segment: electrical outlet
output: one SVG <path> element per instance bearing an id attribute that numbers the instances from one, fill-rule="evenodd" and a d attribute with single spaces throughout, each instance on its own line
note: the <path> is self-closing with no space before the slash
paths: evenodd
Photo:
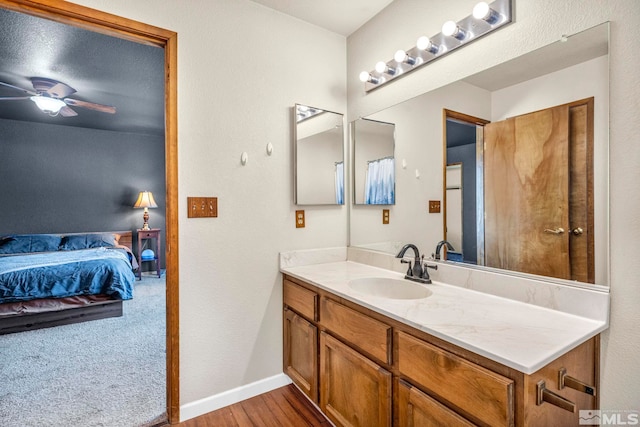
<path id="1" fill-rule="evenodd" d="M 389 209 L 383 209 L 382 219 L 382 223 L 385 224 L 389 224 L 390 214 L 390 213 Z"/>
<path id="2" fill-rule="evenodd" d="M 440 213 L 440 201 L 438 200 L 430 200 L 429 203 L 429 213 Z"/>
<path id="3" fill-rule="evenodd" d="M 210 218 L 218 216 L 217 205 L 217 197 L 187 197 L 188 204 L 188 218 Z"/>
<path id="4" fill-rule="evenodd" d="M 296 210 L 296 228 L 304 228 L 305 226 L 305 211 L 303 210 Z"/>

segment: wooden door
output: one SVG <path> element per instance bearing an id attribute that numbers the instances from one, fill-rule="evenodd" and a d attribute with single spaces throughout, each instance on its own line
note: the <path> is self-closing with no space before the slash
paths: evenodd
<path id="1" fill-rule="evenodd" d="M 391 426 L 391 402 L 392 378 L 391 373 L 326 333 L 321 331 L 320 340 L 321 345 L 320 354 L 320 408 L 337 427 L 380 427 Z"/>
<path id="2" fill-rule="evenodd" d="M 568 172 L 568 107 L 561 106 L 485 125 L 485 239 L 486 265 L 510 270 L 569 279 L 568 216 L 569 181 Z"/>
<path id="3" fill-rule="evenodd" d="M 289 309 L 284 309 L 284 364 L 285 372 L 302 391 L 312 400 L 317 403 L 318 401 L 318 388 L 317 327 L 306 320 Z"/>

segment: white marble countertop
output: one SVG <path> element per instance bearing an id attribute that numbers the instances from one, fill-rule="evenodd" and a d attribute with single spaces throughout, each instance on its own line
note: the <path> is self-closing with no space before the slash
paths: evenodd
<path id="1" fill-rule="evenodd" d="M 405 300 L 382 298 L 356 292 L 347 285 L 350 280 L 371 277 L 403 278 L 404 274 L 349 261 L 339 261 L 300 266 L 281 267 L 281 271 L 358 304 L 451 343 L 527 374 L 533 373 L 590 338 L 608 328 L 607 322 L 596 320 L 459 287 L 436 282 L 425 286 L 432 291 L 432 295 L 425 299 Z"/>

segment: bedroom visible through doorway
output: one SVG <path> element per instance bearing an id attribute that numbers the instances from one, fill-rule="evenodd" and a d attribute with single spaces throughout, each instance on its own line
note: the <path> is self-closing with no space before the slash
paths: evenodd
<path id="1" fill-rule="evenodd" d="M 165 201 L 165 218 L 162 225 L 160 216 L 156 216 L 159 225 L 165 230 L 166 258 L 166 293 L 161 291 L 161 297 L 166 300 L 166 363 L 164 367 L 166 374 L 166 407 L 169 421 L 176 422 L 179 418 L 178 407 L 178 347 L 177 300 L 178 296 L 177 211 L 177 174 L 176 89 L 175 66 L 177 61 L 175 33 L 68 3 L 53 5 L 36 1 L 12 1 L 0 0 L 0 8 L 30 14 L 105 34 L 118 38 L 154 46 L 163 54 L 160 71 L 165 84 L 161 98 L 167 102 L 160 107 L 164 114 L 166 124 L 162 133 L 161 146 L 166 162 L 159 168 L 164 171 L 163 182 Z M 121 203 L 126 206 L 130 203 L 124 194 Z M 136 192 L 144 189 L 136 186 L 130 190 Z M 130 209 L 136 217 L 142 212 Z"/>

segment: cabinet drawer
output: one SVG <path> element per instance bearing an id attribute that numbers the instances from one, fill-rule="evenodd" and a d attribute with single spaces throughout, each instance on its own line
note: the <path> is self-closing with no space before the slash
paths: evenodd
<path id="1" fill-rule="evenodd" d="M 391 364 L 391 327 L 385 324 L 349 308 L 330 299 L 324 298 L 321 301 L 320 315 L 322 325 L 333 332 L 379 361 L 386 364 Z"/>
<path id="2" fill-rule="evenodd" d="M 397 388 L 398 394 L 398 406 L 397 410 L 399 427 L 419 426 L 422 427 L 473 427 L 474 425 L 459 415 L 444 406 L 416 388 L 399 379 Z"/>
<path id="3" fill-rule="evenodd" d="M 492 426 L 512 426 L 514 422 L 514 405 L 513 401 L 514 381 L 509 379 L 405 333 L 398 331 L 397 340 L 397 359 L 399 372 L 482 422 Z"/>
<path id="4" fill-rule="evenodd" d="M 314 292 L 285 279 L 283 287 L 283 300 L 285 305 L 311 320 L 317 321 L 317 301 L 318 295 Z"/>

